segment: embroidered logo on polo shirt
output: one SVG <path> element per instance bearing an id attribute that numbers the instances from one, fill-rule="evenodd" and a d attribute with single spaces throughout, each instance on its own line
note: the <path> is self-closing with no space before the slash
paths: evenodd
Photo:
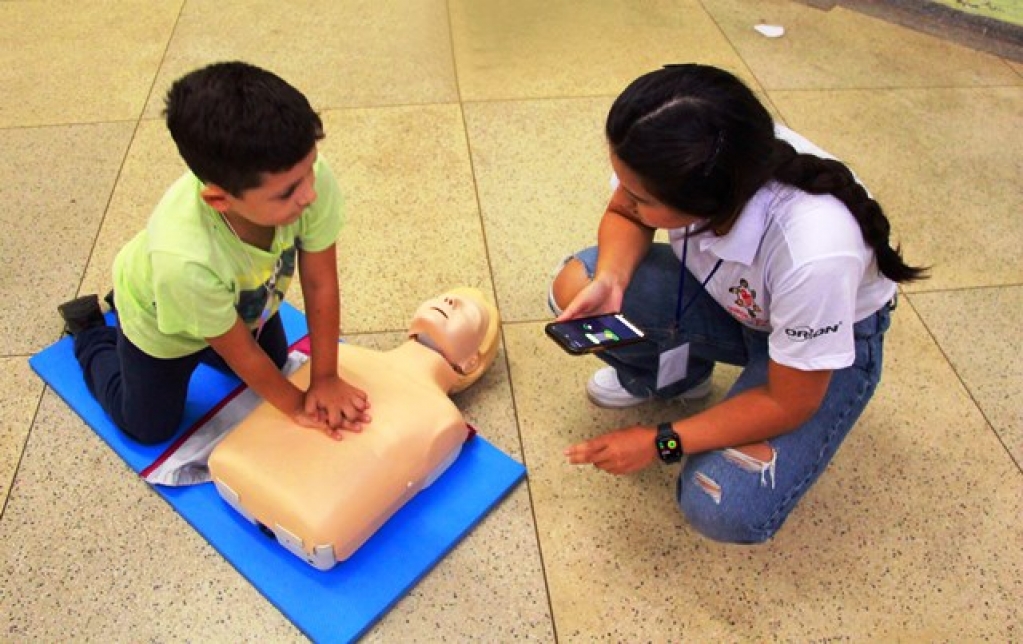
<path id="1" fill-rule="evenodd" d="M 740 278 L 738 285 L 729 288 L 728 292 L 734 295 L 733 306 L 729 307 L 732 313 L 751 322 L 756 322 L 757 315 L 762 312 L 762 308 L 756 303 L 757 294 L 755 289 L 750 288 L 748 281 L 744 278 Z"/>
<path id="2" fill-rule="evenodd" d="M 841 326 L 841 322 L 836 324 L 824 326 L 816 329 L 813 329 L 807 326 L 803 326 L 785 329 L 786 336 L 793 341 L 798 342 L 805 342 L 826 334 L 837 332 Z"/>

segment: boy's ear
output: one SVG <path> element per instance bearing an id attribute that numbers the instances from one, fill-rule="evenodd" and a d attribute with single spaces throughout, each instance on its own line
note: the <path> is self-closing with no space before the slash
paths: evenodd
<path id="1" fill-rule="evenodd" d="M 225 190 L 214 184 L 206 184 L 200 193 L 201 198 L 213 209 L 223 214 L 227 212 L 230 204 L 229 201 L 230 194 Z"/>

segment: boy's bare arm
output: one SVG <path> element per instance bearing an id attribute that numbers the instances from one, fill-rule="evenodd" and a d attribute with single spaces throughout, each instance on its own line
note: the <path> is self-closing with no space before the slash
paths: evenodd
<path id="1" fill-rule="evenodd" d="M 338 373 L 337 354 L 340 320 L 340 299 L 336 259 L 336 245 L 315 253 L 299 252 L 299 270 L 310 334 L 311 356 L 310 386 L 305 397 L 305 412 L 326 421 L 333 437 L 340 438 L 339 429 L 358 431 L 372 419 L 368 412 L 370 404 L 365 392 L 345 381 Z"/>
<path id="2" fill-rule="evenodd" d="M 337 378 L 337 347 L 340 323 L 340 298 L 336 259 L 336 245 L 332 245 L 325 250 L 313 253 L 300 251 L 298 255 L 300 281 L 304 299 L 311 344 L 311 374 L 314 381 L 321 377 Z"/>
<path id="3" fill-rule="evenodd" d="M 286 378 L 252 336 L 251 332 L 239 317 L 234 324 L 224 335 L 207 339 L 210 345 L 227 363 L 238 377 L 242 379 L 251 389 L 283 413 L 304 426 L 322 426 L 304 413 L 304 392 L 297 387 Z"/>

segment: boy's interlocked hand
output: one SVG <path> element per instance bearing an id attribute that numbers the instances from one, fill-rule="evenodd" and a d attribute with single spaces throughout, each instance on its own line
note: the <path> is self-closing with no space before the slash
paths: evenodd
<path id="1" fill-rule="evenodd" d="M 369 399 L 365 392 L 337 376 L 315 378 L 305 395 L 304 408 L 305 419 L 295 418 L 302 425 L 322 428 L 329 436 L 337 440 L 342 439 L 342 431 L 360 432 L 364 425 L 371 421 Z M 314 424 L 307 423 L 310 419 Z"/>

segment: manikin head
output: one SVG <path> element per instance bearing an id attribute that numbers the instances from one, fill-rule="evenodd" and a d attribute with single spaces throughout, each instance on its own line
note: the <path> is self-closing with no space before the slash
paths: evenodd
<path id="1" fill-rule="evenodd" d="M 498 341 L 499 315 L 496 308 L 478 290 L 470 288 L 456 288 L 422 303 L 415 312 L 409 326 L 409 337 L 437 351 L 461 376 L 450 393 L 462 391 L 478 380 L 492 363 L 497 353 Z"/>

